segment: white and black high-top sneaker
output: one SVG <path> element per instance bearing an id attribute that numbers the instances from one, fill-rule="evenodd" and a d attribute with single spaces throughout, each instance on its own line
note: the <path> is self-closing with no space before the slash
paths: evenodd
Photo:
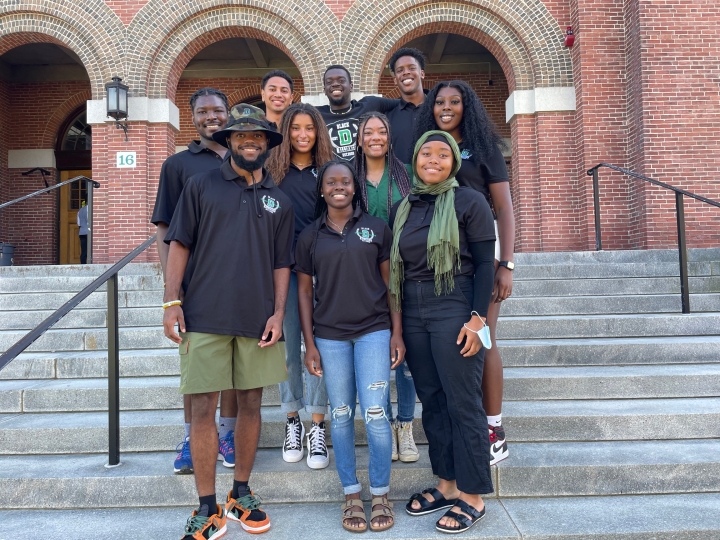
<path id="1" fill-rule="evenodd" d="M 307 436 L 307 445 L 308 449 L 307 464 L 311 469 L 320 469 L 328 467 L 329 463 L 329 458 L 328 451 L 325 439 L 325 422 L 321 420 L 320 424 L 313 422 L 311 429 Z"/>
<path id="2" fill-rule="evenodd" d="M 494 465 L 499 462 L 507 458 L 509 454 L 507 443 L 505 439 L 505 433 L 502 426 L 489 426 L 490 450 L 491 458 L 490 465 Z"/>
<path id="3" fill-rule="evenodd" d="M 289 416 L 287 420 L 285 428 L 285 440 L 282 449 L 283 460 L 287 462 L 294 463 L 302 460 L 304 453 L 302 441 L 305 435 L 305 428 L 298 416 Z"/>

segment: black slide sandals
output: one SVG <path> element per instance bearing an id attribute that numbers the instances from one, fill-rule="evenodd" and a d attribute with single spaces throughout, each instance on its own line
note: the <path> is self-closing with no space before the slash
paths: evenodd
<path id="1" fill-rule="evenodd" d="M 416 493 L 411 496 L 410 499 L 405 508 L 407 513 L 412 516 L 420 516 L 425 515 L 448 508 L 452 508 L 457 502 L 454 500 L 447 500 L 440 491 L 435 488 L 428 488 L 430 489 L 423 490 L 422 493 Z M 413 501 L 418 501 L 420 505 L 420 509 L 415 510 L 412 506 Z M 432 502 L 422 495 L 429 494 L 435 499 Z"/>
<path id="2" fill-rule="evenodd" d="M 439 520 L 436 524 L 436 529 L 441 532 L 453 534 L 465 532 L 483 518 L 485 514 L 485 508 L 479 511 L 464 501 L 459 499 L 452 505 L 461 509 L 462 514 L 449 510 L 442 516 L 454 519 L 460 525 L 456 527 L 448 527 L 439 524 Z"/>

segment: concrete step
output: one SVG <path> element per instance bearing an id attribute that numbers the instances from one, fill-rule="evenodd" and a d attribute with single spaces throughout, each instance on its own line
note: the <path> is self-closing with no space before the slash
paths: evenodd
<path id="1" fill-rule="evenodd" d="M 570 443 L 517 443 L 512 446 L 511 457 L 492 469 L 496 494 L 502 497 L 546 497 L 592 495 L 696 493 L 720 491 L 720 439 L 704 440 Z M 106 455 L 12 456 L 3 458 L 3 467 L 0 471 L 0 504 L 2 508 L 82 508 L 91 503 L 103 507 L 196 505 L 194 477 L 173 475 L 172 468 L 173 453 L 124 453 L 121 467 L 105 469 Z M 344 500 L 334 468 L 334 452 L 330 449 L 330 466 L 323 470 L 311 470 L 304 462 L 284 463 L 278 449 L 259 449 L 252 474 L 253 489 L 267 502 L 323 502 Z M 419 462 L 393 464 L 391 482 L 394 497 L 403 499 L 434 482 L 426 447 L 421 445 Z M 357 447 L 358 478 L 365 488 L 362 496 L 367 497 L 368 447 Z M 218 464 L 218 491 L 222 493 L 231 486 L 232 472 Z"/>
<path id="2" fill-rule="evenodd" d="M 74 309 L 53 326 L 53 328 L 73 328 L 78 329 L 107 328 L 107 308 L 101 309 Z M 154 306 L 141 308 L 131 308 L 121 307 L 118 312 L 120 327 L 137 327 L 162 326 L 163 311 L 161 307 Z M 52 314 L 53 310 L 27 311 L 0 311 L 0 328 L 7 330 L 24 330 L 28 331 L 34 328 Z"/>
<path id="3" fill-rule="evenodd" d="M 678 249 L 651 249 L 649 250 L 620 250 L 561 252 L 547 252 L 519 253 L 515 254 L 515 260 L 517 264 L 526 265 L 553 265 L 574 264 L 639 263 L 678 263 Z M 720 261 L 720 248 L 690 248 L 688 252 L 688 261 L 693 262 Z"/>
<path id="4" fill-rule="evenodd" d="M 510 442 L 562 441 L 604 441 L 720 438 L 720 398 L 677 398 L 673 399 L 525 401 L 508 402 L 503 405 L 503 422 Z M 0 414 L 0 454 L 11 455 L 19 454 L 100 453 L 107 451 L 107 412 L 76 412 L 72 413 L 44 413 Z M 145 410 L 120 412 L 121 446 L 123 452 L 143 452 L 166 451 L 174 449 L 183 436 L 183 411 L 177 410 Z M 284 438 L 285 414 L 277 407 L 264 407 L 260 447 L 279 448 Z M 416 405 L 413 436 L 418 443 L 426 442 L 420 419 L 422 406 Z M 357 444 L 365 444 L 366 438 L 360 415 L 355 416 Z M 309 416 L 301 411 L 301 418 L 309 424 Z"/>
<path id="5" fill-rule="evenodd" d="M 529 265 L 521 263 L 516 257 L 516 265 L 512 275 L 515 281 L 543 279 L 585 279 L 608 278 L 674 277 L 679 280 L 679 262 L 636 262 L 616 263 L 610 262 L 578 263 L 562 264 L 564 263 L 533 264 Z M 708 261 L 692 262 L 688 264 L 689 275 L 695 277 L 717 275 L 720 270 L 720 263 Z"/>
<path id="6" fill-rule="evenodd" d="M 72 277 L 57 275 L 40 277 L 11 277 L 0 278 L 0 294 L 15 293 L 66 292 L 77 293 L 92 282 L 96 276 L 78 277 Z M 120 275 L 119 280 L 119 290 L 163 290 L 163 277 L 158 273 L 153 272 L 146 274 L 140 274 Z M 98 290 L 105 291 L 107 285 L 102 285 Z M 705 270 L 704 266 L 697 269 L 702 272 Z M 700 275 L 710 275 L 708 271 Z"/>
<path id="7" fill-rule="evenodd" d="M 680 313 L 682 309 L 680 294 L 671 295 L 638 295 L 555 297 L 512 297 L 503 302 L 501 314 L 505 316 L 537 316 L 570 315 L 669 313 Z M 692 294 L 690 301 L 692 313 L 705 312 L 720 312 L 720 294 Z"/>
<path id="8" fill-rule="evenodd" d="M 609 278 L 587 279 L 541 279 L 517 281 L 513 284 L 513 297 L 547 297 L 570 296 L 637 295 L 680 294 L 680 282 L 678 277 L 649 277 L 647 278 Z M 689 286 L 691 294 L 720 293 L 720 275 L 703 277 L 689 277 Z"/>
<path id="9" fill-rule="evenodd" d="M 0 312 L 6 311 L 10 312 L 46 310 L 53 312 L 75 296 L 77 292 L 40 292 L 36 293 L 10 293 L 0 294 Z M 163 289 L 154 290 L 131 290 L 119 291 L 118 302 L 120 307 L 146 307 L 161 308 L 163 297 Z M 74 309 L 95 308 L 106 308 L 107 304 L 106 292 L 101 291 L 93 293 Z"/>
<path id="10" fill-rule="evenodd" d="M 498 339 L 503 340 L 559 339 L 576 338 L 692 336 L 717 335 L 717 330 L 720 326 L 720 313 L 683 314 L 603 315 L 528 317 L 503 317 L 498 327 Z M 104 328 L 90 329 L 50 329 L 26 350 L 32 352 L 102 350 L 107 348 L 107 332 Z M 147 349 L 172 348 L 173 343 L 164 336 L 160 326 L 120 328 L 120 348 L 125 349 Z M 25 335 L 25 331 L 3 330 L 0 334 L 0 352 L 6 350 Z"/>
<path id="11" fill-rule="evenodd" d="M 609 338 L 587 339 L 499 340 L 504 366 L 509 367 L 533 366 L 622 365 L 698 363 L 720 363 L 720 336 L 679 336 L 660 338 Z M 94 350 L 88 351 L 34 352 L 21 354 L 0 372 L 0 380 L 98 378 L 107 377 L 107 351 Z M 171 376 L 179 374 L 179 358 L 174 348 L 161 349 L 121 350 L 120 365 L 121 377 L 133 377 Z"/>
<path id="12" fill-rule="evenodd" d="M 504 401 L 549 400 L 669 398 L 720 397 L 720 363 L 709 364 L 675 365 L 605 366 L 518 368 L 506 368 L 504 374 Z M 0 413 L 24 412 L 67 412 L 102 411 L 107 409 L 107 379 L 82 378 L 78 379 L 46 379 L 22 381 L 0 381 Z M 178 394 L 179 376 L 171 377 L 140 377 L 120 379 L 120 410 L 160 410 L 182 408 L 182 397 Z M 271 386 L 264 391 L 263 404 L 267 406 L 280 405 L 278 386 Z M 392 398 L 396 397 L 394 390 L 395 386 L 391 384 Z"/>
<path id="13" fill-rule="evenodd" d="M 485 518 L 461 537 L 468 540 L 607 540 L 611 538 L 619 540 L 659 539 L 688 540 L 715 539 L 720 537 L 720 493 L 697 494 L 538 498 L 487 499 Z M 83 523 L 72 534 L 73 540 L 114 540 L 136 538 L 140 524 L 152 523 L 152 539 L 157 540 L 176 540 L 182 533 L 183 527 L 193 508 L 187 507 L 68 510 L 44 510 L 42 520 L 29 520 L 25 510 L 0 510 L 0 519 L 16 540 L 68 540 L 68 523 Z M 337 503 L 263 504 L 272 522 L 272 529 L 263 536 L 271 540 L 349 540 L 357 538 L 356 534 L 342 530 Z M 396 499 L 391 492 L 391 498 L 395 499 L 395 525 L 392 529 L 371 535 L 380 540 L 435 540 L 448 537 L 434 529 L 440 513 L 417 517 L 408 516 L 404 511 L 405 499 Z M 229 522 L 224 540 L 240 540 L 249 537 L 236 523 Z M 313 523 L 298 531 L 298 522 L 305 523 L 307 516 L 312 516 Z M 367 500 L 364 509 L 370 511 Z"/>
<path id="14" fill-rule="evenodd" d="M 0 279 L 46 277 L 89 278 L 89 282 L 109 269 L 113 264 L 93 264 L 91 265 L 44 265 L 0 267 Z M 141 276 L 154 275 L 161 275 L 161 270 L 160 263 L 139 263 L 135 262 L 127 265 L 119 272 L 119 276 L 137 275 Z"/>

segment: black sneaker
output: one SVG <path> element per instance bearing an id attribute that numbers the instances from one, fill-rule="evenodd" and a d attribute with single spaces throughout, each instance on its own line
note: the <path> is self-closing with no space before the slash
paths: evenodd
<path id="1" fill-rule="evenodd" d="M 287 462 L 293 463 L 301 461 L 304 455 L 303 446 L 303 439 L 305 435 L 305 430 L 303 425 L 298 416 L 292 416 L 287 418 L 285 429 L 285 440 L 282 449 L 283 460 Z"/>
<path id="2" fill-rule="evenodd" d="M 320 424 L 312 423 L 312 427 L 307 437 L 308 454 L 307 461 L 307 465 L 313 469 L 322 469 L 328 467 L 329 463 L 329 458 L 327 446 L 325 440 L 325 422 L 321 420 Z"/>
<path id="3" fill-rule="evenodd" d="M 509 455 L 507 443 L 505 439 L 505 433 L 502 426 L 489 426 L 490 450 L 491 458 L 490 465 L 494 465 L 499 462 L 507 458 Z"/>

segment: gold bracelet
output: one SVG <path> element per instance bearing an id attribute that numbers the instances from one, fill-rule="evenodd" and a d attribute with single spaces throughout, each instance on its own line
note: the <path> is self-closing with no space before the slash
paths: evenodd
<path id="1" fill-rule="evenodd" d="M 182 301 L 180 300 L 172 300 L 174 301 L 167 302 L 162 304 L 162 308 L 165 309 L 166 309 L 173 306 L 180 306 L 182 305 Z"/>

